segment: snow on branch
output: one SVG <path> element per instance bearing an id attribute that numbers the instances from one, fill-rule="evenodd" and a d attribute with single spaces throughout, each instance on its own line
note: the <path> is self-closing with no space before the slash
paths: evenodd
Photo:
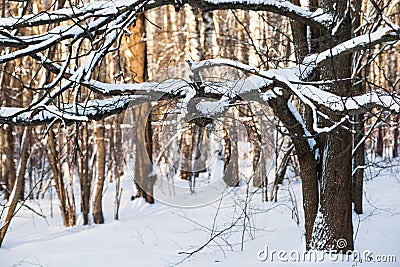
<path id="1" fill-rule="evenodd" d="M 327 13 L 322 12 L 320 8 L 314 12 L 309 11 L 303 8 L 293 4 L 289 1 L 273 0 L 189 0 L 187 1 L 192 7 L 197 7 L 204 11 L 217 10 L 236 9 L 260 11 L 269 11 L 298 21 L 310 26 L 319 28 L 326 29 L 333 23 L 333 16 Z"/>
<path id="2" fill-rule="evenodd" d="M 14 17 L 0 18 L 0 29 L 17 29 L 36 26 L 46 25 L 68 21 L 74 19 L 84 20 L 88 18 L 109 16 L 110 17 L 117 15 L 128 10 L 147 10 L 166 5 L 176 5 L 176 0 L 153 1 L 145 0 L 121 0 L 119 1 L 96 1 L 82 5 L 65 8 L 54 11 L 44 11 L 37 14 L 31 14 L 19 17 Z M 217 10 L 236 9 L 260 11 L 267 11 L 282 15 L 299 21 L 311 26 L 321 28 L 326 28 L 333 23 L 333 18 L 331 15 L 324 13 L 319 10 L 312 12 L 293 4 L 289 1 L 271 0 L 187 0 L 181 2 L 180 6 L 186 3 L 193 7 L 198 8 L 204 11 Z"/>
<path id="3" fill-rule="evenodd" d="M 395 42 L 400 40 L 400 30 L 396 29 L 392 27 L 384 27 L 377 30 L 371 33 L 366 34 L 355 37 L 321 53 L 309 55 L 303 60 L 303 65 L 310 68 L 314 68 L 326 61 L 333 58 L 343 54 L 347 54 L 373 47 L 374 45 L 387 42 Z M 306 75 L 310 74 L 310 70 L 304 73 L 303 78 L 304 79 Z"/>
<path id="4" fill-rule="evenodd" d="M 61 121 L 66 125 L 79 121 L 99 120 L 104 117 L 112 115 L 126 109 L 133 100 L 143 99 L 147 99 L 147 97 L 139 96 L 119 96 L 108 99 L 102 100 L 92 100 L 76 105 L 78 107 L 76 112 L 75 106 L 70 104 L 65 105 L 62 107 L 52 105 L 50 106 L 42 106 L 34 110 L 28 110 L 23 108 L 7 107 L 0 107 L 0 123 L 18 125 L 37 125 L 56 122 L 54 121 Z"/>
<path id="5" fill-rule="evenodd" d="M 126 0 L 122 1 L 95 1 L 83 5 L 73 6 L 69 8 L 65 8 L 54 11 L 43 11 L 37 14 L 30 14 L 20 17 L 12 17 L 0 18 L 0 29 L 17 29 L 36 26 L 46 25 L 63 22 L 64 21 L 70 21 L 73 19 L 78 18 L 82 20 L 94 17 L 112 17 L 128 9 L 140 8 L 140 5 L 149 1 L 139 0 Z"/>

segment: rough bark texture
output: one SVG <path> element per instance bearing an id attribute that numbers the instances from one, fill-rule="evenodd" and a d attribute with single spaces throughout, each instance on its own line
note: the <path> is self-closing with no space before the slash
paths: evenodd
<path id="1" fill-rule="evenodd" d="M 331 249 L 345 252 L 353 249 L 352 206 L 351 198 L 352 194 L 352 134 L 347 130 L 339 127 L 334 130 L 319 137 L 321 173 L 320 202 L 319 214 L 314 227 L 314 231 L 310 247 L 321 250 L 329 250 Z M 325 34 L 320 47 L 336 45 L 338 43 L 351 38 L 351 22 L 349 14 L 345 12 L 346 8 L 346 3 L 336 3 L 334 8 L 334 1 L 326 0 L 320 2 L 322 9 L 329 10 L 337 14 L 338 18 L 343 20 L 334 37 Z M 333 80 L 351 77 L 351 55 L 343 55 L 337 57 L 333 60 L 329 60 L 320 70 L 320 78 L 324 80 Z M 348 81 L 336 81 L 333 85 L 325 89 L 342 96 L 351 96 L 352 92 L 352 84 Z M 340 118 L 330 113 L 332 119 L 337 121 Z M 344 246 L 338 242 L 343 239 L 346 241 Z M 348 128 L 351 125 L 345 124 Z"/>

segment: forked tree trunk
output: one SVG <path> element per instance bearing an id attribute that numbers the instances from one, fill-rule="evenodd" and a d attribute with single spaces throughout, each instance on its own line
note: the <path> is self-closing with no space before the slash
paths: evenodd
<path id="1" fill-rule="evenodd" d="M 302 179 L 303 195 L 303 203 L 305 214 L 306 242 L 307 249 L 312 248 L 320 250 L 332 250 L 345 251 L 353 249 L 352 206 L 352 136 L 350 132 L 340 127 L 316 138 L 320 154 L 318 159 L 306 144 L 297 138 L 292 137 L 300 165 L 300 174 Z M 312 38 L 307 45 L 311 52 L 319 52 L 351 38 L 351 22 L 346 3 L 328 0 L 312 0 L 309 5 L 314 8 L 319 7 L 334 14 L 341 23 L 334 37 L 331 36 L 330 31 L 324 32 L 310 28 Z M 336 58 L 326 63 L 326 65 L 321 67 L 319 75 L 321 80 L 333 80 L 351 77 L 351 56 L 345 55 Z M 275 112 L 280 114 L 280 118 L 290 132 L 296 134 L 297 130 L 291 114 L 283 115 L 286 108 L 278 99 L 272 106 Z M 333 86 L 324 89 L 341 96 L 350 96 L 354 93 L 350 82 L 336 82 Z M 297 42 L 303 42 L 308 39 L 302 36 L 306 32 L 302 24 L 292 24 Z M 307 107 L 304 118 L 308 129 L 312 129 L 311 125 L 316 118 L 310 116 Z M 300 61 L 307 51 L 306 44 L 302 43 L 297 45 Z M 340 117 L 328 113 L 333 120 L 338 121 Z M 331 124 L 329 122 L 322 122 L 322 126 Z M 320 190 L 318 188 L 318 177 L 321 183 Z M 299 4 L 298 0 L 293 1 Z M 316 215 L 318 210 L 318 218 Z"/>
<path id="2" fill-rule="evenodd" d="M 295 137 L 304 135 L 303 129 L 291 111 L 288 107 L 289 98 L 286 99 L 282 98 L 276 98 L 270 102 L 270 106 L 286 128 L 291 130 L 293 144 L 297 154 L 300 167 L 300 174 L 302 181 L 303 202 L 303 206 L 305 217 L 305 226 L 306 248 L 309 249 L 318 208 L 319 199 L 318 188 L 317 169 L 318 163 L 314 154 L 314 151 L 312 151 L 307 140 L 302 138 L 297 138 Z"/>

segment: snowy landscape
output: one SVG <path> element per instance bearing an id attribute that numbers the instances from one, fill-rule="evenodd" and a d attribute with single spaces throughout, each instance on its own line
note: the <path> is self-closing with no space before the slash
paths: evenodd
<path id="1" fill-rule="evenodd" d="M 248 266 L 400 266 L 400 233 L 398 225 L 400 218 L 400 5 L 399 0 L 90 0 L 7 1 L 0 1 L 0 267 L 35 266 L 61 267 L 66 266 Z"/>
<path id="2" fill-rule="evenodd" d="M 231 190 L 222 198 L 202 207 L 192 208 L 179 208 L 157 202 L 153 206 L 140 199 L 129 201 L 133 190 L 132 178 L 128 175 L 122 178 L 123 194 L 119 222 L 113 219 L 114 210 L 113 201 L 114 187 L 111 183 L 106 186 L 104 198 L 105 224 L 81 226 L 82 219 L 78 217 L 77 226 L 66 228 L 62 226 L 56 200 L 47 199 L 40 201 L 28 201 L 24 203 L 31 208 L 22 207 L 13 221 L 4 246 L 0 250 L 0 261 L 2 266 L 111 266 L 181 266 L 286 266 L 291 263 L 300 266 L 398 266 L 400 251 L 398 244 L 400 233 L 398 226 L 400 218 L 400 201 L 398 194 L 400 188 L 399 161 L 383 163 L 395 166 L 383 169 L 369 168 L 366 173 L 364 214 L 360 215 L 354 214 L 353 222 L 355 230 L 356 249 L 361 259 L 354 255 L 347 258 L 342 256 L 309 252 L 304 261 L 304 233 L 300 181 L 295 179 L 285 183 L 279 190 L 278 202 L 262 202 L 261 190 L 251 194 L 250 199 L 246 200 L 246 184 Z M 243 208 L 246 202 L 248 218 L 246 229 L 242 228 L 244 224 Z M 271 257 L 271 250 L 288 252 L 280 258 L 276 254 Z M 269 258 L 259 252 L 267 247 L 269 251 Z M 195 251 L 208 243 L 205 247 L 189 257 L 188 253 Z M 371 261 L 366 263 L 364 256 L 369 256 Z M 32 209 L 41 215 L 35 214 Z M 388 262 L 375 262 L 380 260 Z"/>

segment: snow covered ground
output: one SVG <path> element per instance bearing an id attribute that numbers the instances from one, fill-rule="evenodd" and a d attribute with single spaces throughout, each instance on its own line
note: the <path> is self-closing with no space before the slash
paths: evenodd
<path id="1" fill-rule="evenodd" d="M 119 222 L 113 219 L 114 184 L 108 184 L 104 198 L 105 225 L 78 226 L 67 228 L 63 227 L 59 213 L 56 199 L 28 202 L 29 206 L 46 216 L 46 220 L 23 207 L 12 223 L 0 252 L 0 266 L 47 266 L 56 267 L 69 266 L 171 266 L 178 263 L 182 266 L 287 266 L 292 263 L 298 266 L 320 265 L 337 266 L 400 266 L 400 231 L 398 225 L 400 218 L 400 172 L 396 169 L 379 172 L 379 176 L 366 182 L 365 187 L 365 213 L 360 216 L 354 214 L 354 228 L 357 250 L 369 256 L 374 260 L 384 259 L 393 261 L 390 256 L 396 256 L 397 262 L 391 263 L 349 261 L 331 258 L 326 254 L 324 261 L 320 262 L 322 254 L 318 253 L 317 261 L 294 261 L 297 252 L 303 254 L 304 246 L 301 195 L 301 183 L 297 179 L 287 183 L 280 189 L 277 202 L 262 202 L 262 192 L 247 194 L 245 184 L 227 193 L 222 200 L 197 208 L 176 208 L 158 202 L 154 205 L 149 205 L 140 200 L 130 201 L 133 186 L 131 178 L 127 175 L 123 180 L 123 191 Z M 367 177 L 374 177 L 377 173 L 377 169 L 371 169 L 367 171 Z M 189 253 L 197 250 L 207 243 L 208 245 L 187 259 Z M 281 250 L 288 252 L 279 259 L 277 254 Z M 258 257 L 265 259 L 267 254 L 269 258 L 262 262 Z M 78 217 L 78 224 L 82 224 L 82 218 Z M 300 218 L 300 225 L 296 224 L 296 218 Z M 245 207 L 247 217 L 242 214 Z"/>

